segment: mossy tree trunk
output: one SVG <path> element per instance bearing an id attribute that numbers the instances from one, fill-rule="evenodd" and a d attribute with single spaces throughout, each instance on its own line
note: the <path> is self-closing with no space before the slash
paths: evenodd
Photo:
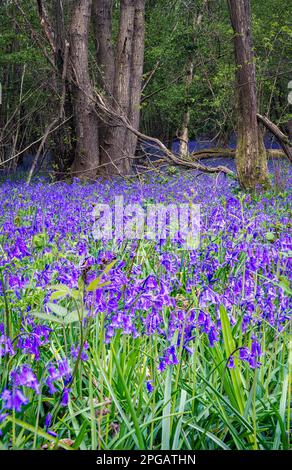
<path id="1" fill-rule="evenodd" d="M 235 59 L 237 68 L 236 75 L 236 86 L 238 98 L 238 110 L 236 164 L 239 182 L 242 188 L 246 190 L 252 190 L 259 186 L 266 186 L 268 181 L 267 156 L 262 135 L 257 120 L 256 74 L 252 44 L 251 13 L 250 0 L 228 0 L 231 21 L 234 32 Z"/>

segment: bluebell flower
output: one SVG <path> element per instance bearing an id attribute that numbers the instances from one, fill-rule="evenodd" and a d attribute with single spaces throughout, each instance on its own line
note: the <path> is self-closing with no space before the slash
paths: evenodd
<path id="1" fill-rule="evenodd" d="M 22 406 L 26 405 L 29 401 L 27 397 L 24 396 L 21 390 L 15 388 L 11 390 L 5 389 L 2 394 L 1 397 L 3 403 L 2 405 L 3 409 L 12 410 L 19 412 L 22 410 Z"/>
<path id="2" fill-rule="evenodd" d="M 47 413 L 45 420 L 45 430 L 47 433 L 48 434 L 54 437 L 56 437 L 58 436 L 56 432 L 55 432 L 48 428 L 50 428 L 52 423 L 52 417 L 51 413 Z"/>
<path id="3" fill-rule="evenodd" d="M 71 390 L 70 388 L 65 387 L 62 392 L 62 395 L 60 404 L 62 407 L 66 407 L 68 405 L 69 399 L 69 394 Z"/>
<path id="4" fill-rule="evenodd" d="M 234 357 L 232 356 L 230 356 L 227 363 L 227 367 L 230 369 L 235 368 Z"/>
<path id="5" fill-rule="evenodd" d="M 4 357 L 6 355 L 13 356 L 15 353 L 12 343 L 10 339 L 10 338 L 3 334 L 0 337 L 0 357 Z"/>
<path id="6" fill-rule="evenodd" d="M 154 390 L 154 388 L 152 384 L 153 381 L 152 380 L 148 380 L 146 383 L 147 392 L 150 393 Z"/>
<path id="7" fill-rule="evenodd" d="M 31 368 L 28 365 L 24 364 L 23 365 L 16 369 L 12 371 L 10 375 L 14 385 L 19 386 L 24 386 L 32 389 L 38 394 L 40 393 L 39 384 L 37 379 Z"/>
<path id="8" fill-rule="evenodd" d="M 80 356 L 81 361 L 86 362 L 88 359 L 88 354 L 85 352 L 89 349 L 89 345 L 88 342 L 85 342 Z M 73 344 L 71 347 L 71 354 L 72 358 L 76 361 L 78 357 L 80 349 L 80 345 L 74 346 Z"/>

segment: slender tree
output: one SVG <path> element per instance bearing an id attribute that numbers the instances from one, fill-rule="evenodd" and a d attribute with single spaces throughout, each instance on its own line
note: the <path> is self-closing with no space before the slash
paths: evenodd
<path id="1" fill-rule="evenodd" d="M 234 32 L 235 61 L 237 66 L 236 77 L 236 86 L 238 98 L 237 136 L 236 164 L 239 181 L 242 187 L 247 190 L 253 189 L 258 185 L 263 185 L 267 184 L 267 157 L 262 136 L 257 120 L 256 74 L 252 42 L 251 13 L 250 0 L 228 0 L 231 22 Z"/>
<path id="2" fill-rule="evenodd" d="M 56 108 L 56 113 L 59 113 L 62 107 L 62 112 L 59 117 L 66 121 L 63 125 L 57 128 L 54 133 L 54 143 L 52 147 L 55 162 L 60 170 L 63 171 L 72 163 L 75 151 L 75 132 L 73 119 L 65 120 L 73 115 L 71 88 L 67 73 L 68 69 L 68 58 L 69 42 L 68 33 L 65 25 L 64 0 L 52 0 L 51 5 L 51 14 L 49 14 L 48 8 L 48 4 L 42 0 L 37 0 L 38 13 L 41 25 L 50 48 L 48 53 L 52 68 L 52 74 L 51 79 L 53 92 L 58 98 L 54 104 Z"/>
<path id="3" fill-rule="evenodd" d="M 179 148 L 179 152 L 182 157 L 187 157 L 189 150 L 189 130 L 191 114 L 190 103 L 189 105 L 190 95 L 190 88 L 193 80 L 194 68 L 194 50 L 196 46 L 196 40 L 200 32 L 200 28 L 205 10 L 207 9 L 209 0 L 203 0 L 202 6 L 200 8 L 201 11 L 198 13 L 188 13 L 191 18 L 191 39 L 191 52 L 189 56 L 187 65 L 186 70 L 185 89 L 186 99 L 185 109 L 183 117 L 183 121 L 181 131 L 179 135 L 180 144 Z M 193 2 L 191 2 L 191 6 L 193 6 Z"/>

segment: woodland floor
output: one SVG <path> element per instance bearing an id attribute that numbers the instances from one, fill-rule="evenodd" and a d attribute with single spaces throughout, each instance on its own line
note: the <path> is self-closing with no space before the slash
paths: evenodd
<path id="1" fill-rule="evenodd" d="M 273 173 L 271 190 L 250 195 L 242 193 L 234 180 L 222 176 L 216 177 L 172 169 L 159 176 L 153 173 L 140 179 L 111 182 L 100 181 L 85 185 L 76 180 L 71 184 L 39 180 L 28 186 L 21 181 L 7 181 L 0 184 L 1 213 L 0 262 L 1 287 L 0 304 L 0 448 L 13 449 L 54 447 L 92 449 L 287 449 L 289 420 L 288 353 L 289 321 L 291 310 L 291 194 L 292 173 L 284 161 L 270 161 L 269 165 Z M 198 249 L 186 250 L 181 237 L 174 241 L 148 240 L 130 241 L 121 235 L 118 239 L 95 241 L 93 235 L 93 205 L 99 202 L 113 205 L 115 196 L 124 196 L 125 203 L 138 203 L 146 210 L 149 204 L 199 204 L 201 212 L 200 243 Z M 223 159 L 222 164 L 234 166 L 233 160 Z"/>

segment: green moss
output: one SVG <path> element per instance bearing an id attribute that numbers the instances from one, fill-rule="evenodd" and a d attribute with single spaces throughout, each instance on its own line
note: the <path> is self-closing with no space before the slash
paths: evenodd
<path id="1" fill-rule="evenodd" d="M 242 189 L 249 191 L 253 191 L 259 186 L 267 189 L 270 185 L 268 176 L 267 157 L 267 153 L 263 141 L 262 136 L 259 132 L 258 141 L 258 146 L 252 147 L 249 141 L 247 133 L 245 132 L 238 136 L 238 142 L 236 152 L 236 166 L 239 182 Z"/>

